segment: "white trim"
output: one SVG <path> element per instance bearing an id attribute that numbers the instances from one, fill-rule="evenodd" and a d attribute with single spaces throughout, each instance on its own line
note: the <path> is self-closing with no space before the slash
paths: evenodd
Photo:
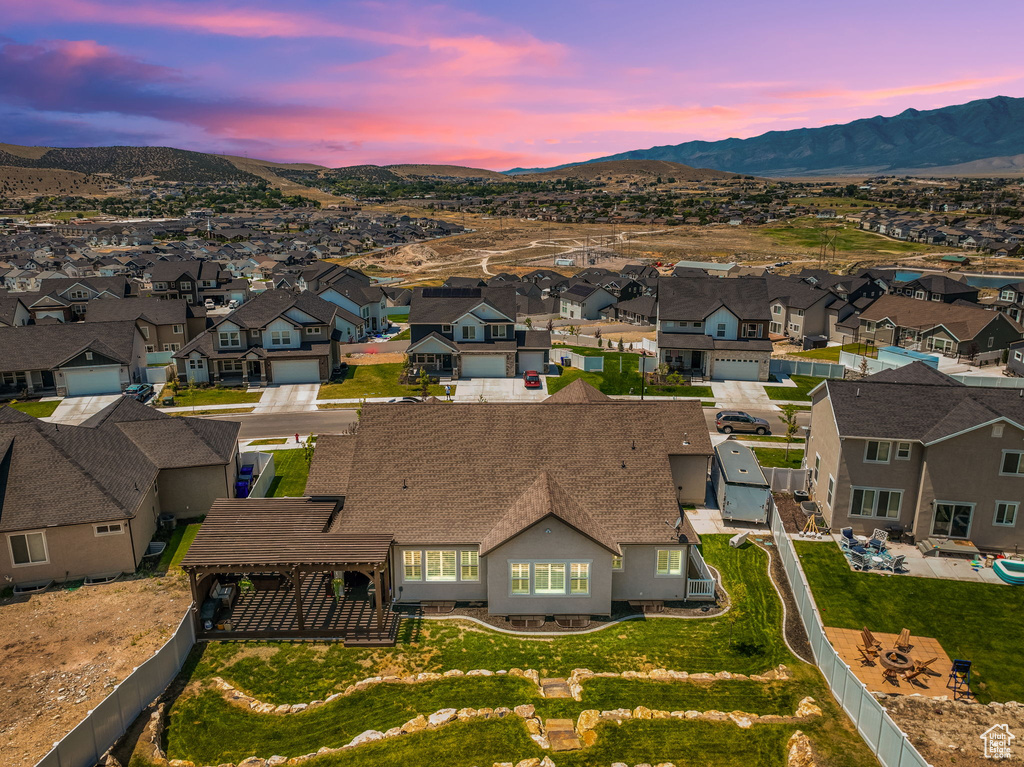
<path id="1" fill-rule="evenodd" d="M 974 513 L 977 504 L 972 502 L 947 501 L 935 500 L 932 508 L 931 535 L 940 535 L 957 540 L 964 540 L 969 539 L 974 520 Z M 935 527 L 937 516 L 937 508 L 941 505 L 970 507 L 970 520 L 966 531 L 963 536 L 954 536 L 950 533 L 945 533 L 941 534 L 935 532 Z M 949 525 L 952 526 L 952 518 Z"/>
<path id="2" fill-rule="evenodd" d="M 50 564 L 47 539 L 45 530 L 25 530 L 6 534 L 12 567 L 28 567 L 47 564 Z M 42 538 L 45 559 L 41 561 L 33 561 L 22 563 L 16 563 L 11 540 L 13 537 L 26 536 L 26 548 L 28 551 L 28 545 L 27 536 L 39 534 Z"/>
<path id="3" fill-rule="evenodd" d="M 1020 501 L 1011 501 L 997 500 L 995 503 L 995 509 L 993 519 L 993 526 L 998 527 L 1015 527 L 1020 508 Z M 1013 508 L 1013 521 L 1009 523 L 998 521 L 999 505 L 1012 506 Z"/>
<path id="4" fill-rule="evenodd" d="M 113 535 L 119 535 L 124 533 L 124 527 L 123 523 L 111 523 L 99 524 L 94 525 L 94 536 L 99 537 L 103 537 Z M 105 528 L 107 529 L 101 532 L 101 528 Z M 111 529 L 115 527 L 118 529 Z"/>
<path id="5" fill-rule="evenodd" d="M 1001 451 L 999 467 L 999 476 L 1018 477 L 1024 477 L 1024 450 L 1013 450 L 1005 449 Z M 1007 454 L 1013 454 L 1018 456 L 1018 471 L 1014 472 L 1008 472 L 1004 471 L 1004 467 Z"/>
<path id="6" fill-rule="evenodd" d="M 889 464 L 892 457 L 893 445 L 891 440 L 866 440 L 865 444 L 863 462 L 871 464 Z M 887 444 L 886 458 L 884 460 L 868 458 L 868 452 L 869 448 L 872 443 L 880 445 Z M 878 450 L 876 450 L 876 455 L 878 454 Z"/>
<path id="7" fill-rule="evenodd" d="M 681 547 L 673 548 L 660 548 L 656 549 L 654 578 L 678 578 L 685 577 L 683 570 L 683 559 L 684 549 Z M 665 572 L 660 572 L 658 560 L 662 551 L 668 552 L 669 556 Z M 671 563 L 671 557 L 673 553 L 679 554 L 679 571 L 674 573 Z"/>
<path id="8" fill-rule="evenodd" d="M 908 441 L 896 441 L 895 460 L 900 461 L 907 461 L 911 459 L 912 453 L 912 442 Z M 900 457 L 901 447 L 905 445 L 907 448 L 907 452 L 906 456 Z"/>
<path id="9" fill-rule="evenodd" d="M 902 511 L 902 502 L 905 490 L 901 488 L 892 488 L 861 486 L 852 486 L 850 488 L 850 496 L 849 507 L 847 515 L 849 518 L 866 519 L 899 519 Z M 853 513 L 853 504 L 855 492 L 859 490 L 862 491 L 872 491 L 875 495 L 872 504 L 872 513 L 867 514 L 857 513 Z M 887 514 L 881 515 L 877 513 L 879 509 L 879 494 L 884 492 L 891 494 L 895 493 L 899 495 L 899 503 L 894 517 Z"/>

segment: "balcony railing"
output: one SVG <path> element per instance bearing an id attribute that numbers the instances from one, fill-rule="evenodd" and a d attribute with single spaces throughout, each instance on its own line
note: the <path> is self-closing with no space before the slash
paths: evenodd
<path id="1" fill-rule="evenodd" d="M 688 598 L 698 600 L 713 600 L 715 595 L 715 581 L 713 575 L 696 547 L 690 547 L 690 561 L 687 585 Z"/>

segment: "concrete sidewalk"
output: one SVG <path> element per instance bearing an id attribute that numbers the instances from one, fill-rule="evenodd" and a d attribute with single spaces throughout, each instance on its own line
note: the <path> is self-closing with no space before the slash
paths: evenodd
<path id="1" fill-rule="evenodd" d="M 305 384 L 271 384 L 267 386 L 253 412 L 257 414 L 264 414 L 311 411 L 317 410 L 316 402 L 320 387 L 320 383 L 307 383 Z"/>
<path id="2" fill-rule="evenodd" d="M 548 396 L 546 377 L 541 376 L 542 385 L 541 389 L 527 389 L 522 378 L 489 378 L 459 379 L 453 398 L 456 403 L 470 403 L 484 401 L 489 402 L 538 402 L 543 400 Z"/>

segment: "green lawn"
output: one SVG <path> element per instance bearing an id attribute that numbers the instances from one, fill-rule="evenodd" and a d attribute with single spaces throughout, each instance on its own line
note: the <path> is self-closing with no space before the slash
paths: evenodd
<path id="1" fill-rule="evenodd" d="M 38 401 L 14 402 L 2 403 L 10 405 L 13 408 L 36 418 L 41 418 L 51 416 L 60 403 L 60 399 L 50 401 Z"/>
<path id="2" fill-rule="evenodd" d="M 263 392 L 249 392 L 243 389 L 219 388 L 213 387 L 209 388 L 197 388 L 190 390 L 181 387 L 175 397 L 175 406 L 183 407 L 234 404 L 256 403 L 260 401 Z M 161 404 L 164 396 L 168 396 L 169 392 L 165 389 L 158 399 Z"/>
<path id="3" fill-rule="evenodd" d="M 582 378 L 600 391 L 610 395 L 640 395 L 641 383 L 639 372 L 638 354 L 626 352 L 621 353 L 586 347 L 553 347 L 551 354 L 552 359 L 557 359 L 571 351 L 590 357 L 604 356 L 604 372 L 585 372 L 576 368 L 560 368 L 561 375 L 547 378 L 547 390 L 551 395 L 578 378 Z M 671 396 L 700 398 L 713 396 L 711 386 L 680 386 L 647 386 L 644 393 L 657 396 Z"/>
<path id="4" fill-rule="evenodd" d="M 802 437 L 794 437 L 788 440 L 785 436 L 762 435 L 750 434 L 738 435 L 738 439 L 746 441 L 777 443 L 784 443 L 788 441 L 792 444 L 798 444 L 802 445 L 805 441 Z"/>
<path id="5" fill-rule="evenodd" d="M 810 391 L 825 379 L 820 377 L 792 375 L 791 380 L 797 385 L 794 387 L 766 386 L 765 391 L 770 400 L 810 401 Z"/>
<path id="6" fill-rule="evenodd" d="M 354 399 L 384 397 L 419 396 L 421 392 L 418 386 L 403 385 L 398 382 L 403 367 L 401 363 L 386 363 L 367 365 L 349 365 L 345 377 L 341 382 L 324 384 L 320 387 L 318 399 Z M 431 385 L 429 394 L 436 396 L 444 396 L 444 387 L 439 385 Z"/>
<path id="7" fill-rule="evenodd" d="M 829 767 L 865 767 L 876 764 L 830 696 L 818 671 L 792 657 L 781 638 L 782 607 L 766 574 L 767 556 L 752 544 L 731 550 L 727 536 L 702 536 L 705 559 L 720 571 L 734 604 L 724 616 L 697 620 L 637 619 L 592 634 L 531 638 L 500 634 L 465 622 L 407 619 L 395 648 L 346 648 L 340 644 L 288 643 L 205 643 L 196 647 L 184 671 L 187 692 L 171 707 L 167 735 L 169 757 L 209 764 L 280 753 L 290 757 L 343 743 L 367 728 L 382 730 L 443 707 L 536 705 L 540 717 L 576 717 L 583 709 L 645 706 L 670 710 L 743 710 L 755 713 L 791 713 L 801 698 L 812 695 L 824 709 L 825 717 L 796 724 L 758 725 L 744 731 L 729 723 L 658 720 L 599 726 L 597 744 L 580 752 L 555 755 L 559 767 L 606 764 L 616 761 L 741 767 L 784 764 L 786 741 L 797 727 L 808 734 Z M 600 671 L 662 667 L 699 672 L 758 673 L 785 662 L 795 675 L 791 681 L 766 684 L 749 682 L 671 683 L 616 679 L 585 680 L 583 701 L 541 699 L 532 685 L 513 677 L 465 677 L 415 685 L 381 685 L 339 699 L 319 709 L 286 717 L 260 715 L 229 705 L 202 685 L 215 674 L 268 703 L 291 703 L 323 698 L 366 676 L 448 670 L 535 668 L 544 676 L 564 675 L 577 666 Z M 445 753 L 445 764 L 461 767 L 544 756 L 518 719 L 472 721 L 316 759 L 316 767 L 391 764 L 420 767 L 437 764 L 437 754 Z"/>
<path id="8" fill-rule="evenodd" d="M 169 569 L 178 567 L 183 559 L 199 531 L 201 524 L 195 523 L 186 525 L 179 525 L 175 528 L 161 557 L 156 570 L 160 573 L 166 573 Z"/>
<path id="9" fill-rule="evenodd" d="M 406 328 L 391 338 L 390 341 L 411 341 L 411 328 Z"/>
<path id="10" fill-rule="evenodd" d="M 302 449 L 294 449 L 290 450 L 279 450 L 274 452 L 275 477 L 272 481 L 267 492 L 267 497 L 302 497 L 305 493 L 305 487 L 309 469 L 309 465 L 304 457 Z"/>
<path id="11" fill-rule="evenodd" d="M 787 461 L 785 448 L 766 448 L 754 447 L 753 451 L 760 465 L 764 467 L 783 468 L 800 468 L 804 453 L 803 449 L 794 447 L 789 450 L 789 456 Z"/>
<path id="12" fill-rule="evenodd" d="M 185 411 L 171 412 L 166 415 L 183 417 L 188 416 L 215 415 L 220 416 L 224 415 L 250 413 L 254 411 L 255 407 L 245 407 L 241 408 L 203 409 L 198 409 Z"/>
<path id="13" fill-rule="evenodd" d="M 898 633 L 906 626 L 913 635 L 937 638 L 950 657 L 972 660 L 972 688 L 982 702 L 1024 700 L 1024 656 L 1019 648 L 1024 632 L 1024 615 L 1021 610 L 1021 592 L 1015 588 L 1002 585 L 903 576 L 889 577 L 851 571 L 837 546 L 831 544 L 794 541 L 825 626 L 860 630 L 864 625 L 877 632 Z M 947 674 L 949 669 L 936 669 Z"/>
<path id="14" fill-rule="evenodd" d="M 288 442 L 288 438 L 272 438 L 268 439 L 263 439 L 255 440 L 247 444 L 250 447 L 254 446 L 273 445 L 282 445 Z"/>
<path id="15" fill-rule="evenodd" d="M 405 311 L 404 313 L 396 313 L 388 315 L 388 319 L 391 323 L 395 324 L 402 323 L 407 323 L 409 320 L 409 312 Z"/>
<path id="16" fill-rule="evenodd" d="M 781 245 L 804 250 L 810 249 L 817 250 L 821 245 L 821 231 L 827 231 L 829 235 L 838 233 L 835 243 L 836 252 L 866 251 L 890 253 L 913 253 L 938 251 L 944 249 L 938 246 L 894 240 L 887 238 L 882 235 L 861 230 L 850 223 L 836 223 L 821 221 L 815 218 L 805 217 L 796 219 L 789 223 L 766 227 L 758 231 Z"/>
<path id="17" fill-rule="evenodd" d="M 877 356 L 877 348 L 871 345 L 856 343 L 852 343 L 839 346 L 831 346 L 792 353 L 789 356 L 799 357 L 835 363 L 839 362 L 841 350 L 855 354 L 864 354 L 873 358 Z"/>

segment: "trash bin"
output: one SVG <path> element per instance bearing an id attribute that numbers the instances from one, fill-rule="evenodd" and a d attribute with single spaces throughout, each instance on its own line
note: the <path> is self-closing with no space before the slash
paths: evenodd
<path id="1" fill-rule="evenodd" d="M 571 367 L 571 358 L 569 357 L 561 357 L 561 365 L 564 367 Z"/>
<path id="2" fill-rule="evenodd" d="M 166 396 L 168 397 L 163 397 L 162 402 L 164 406 L 172 406 L 176 403 L 173 396 Z"/>

